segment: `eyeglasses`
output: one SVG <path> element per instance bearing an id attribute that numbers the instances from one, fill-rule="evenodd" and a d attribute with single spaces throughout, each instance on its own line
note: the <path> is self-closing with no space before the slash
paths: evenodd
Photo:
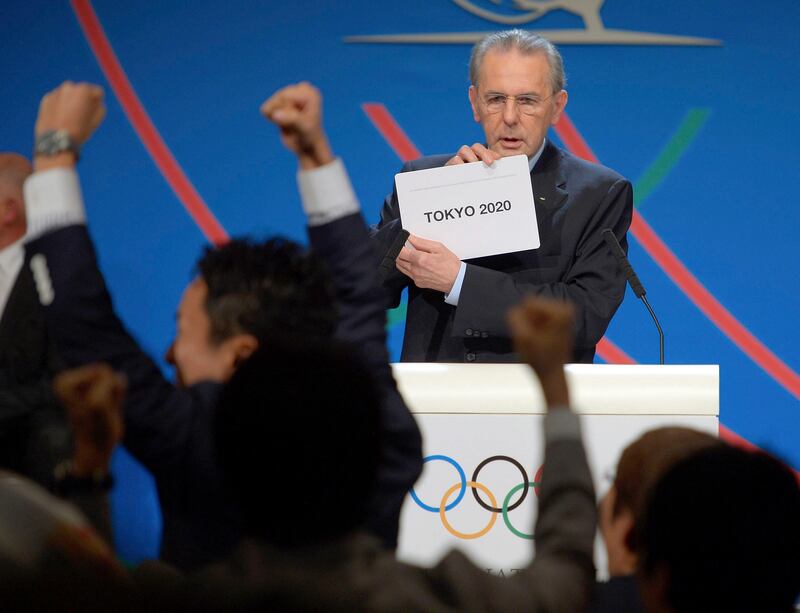
<path id="1" fill-rule="evenodd" d="M 494 92 L 486 95 L 482 98 L 485 107 L 488 113 L 493 114 L 502 112 L 506 109 L 508 100 L 513 100 L 518 111 L 522 114 L 530 116 L 539 114 L 544 107 L 544 103 L 551 98 L 553 94 L 543 98 L 537 96 L 532 94 L 525 94 L 514 96 Z"/>

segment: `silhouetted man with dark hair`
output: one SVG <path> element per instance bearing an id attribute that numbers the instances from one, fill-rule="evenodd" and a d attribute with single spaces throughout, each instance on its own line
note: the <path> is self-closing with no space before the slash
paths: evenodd
<path id="1" fill-rule="evenodd" d="M 753 453 L 721 444 L 696 453 L 674 466 L 655 487 L 648 506 L 638 528 L 640 551 L 639 577 L 647 610 L 654 612 L 790 613 L 800 590 L 800 487 L 794 474 L 778 461 L 763 453 Z"/>
<path id="2" fill-rule="evenodd" d="M 310 338 L 329 338 L 333 336 L 338 320 L 327 272 L 322 262 L 298 244 L 282 238 L 273 238 L 263 242 L 243 238 L 233 240 L 220 247 L 208 247 L 197 264 L 197 277 L 187 286 L 178 309 L 176 336 L 166 355 L 167 361 L 175 367 L 179 384 L 186 386 L 209 380 L 223 382 L 228 380 L 240 362 L 277 333 L 301 335 Z"/>
<path id="3" fill-rule="evenodd" d="M 36 123 L 37 147 L 33 174 L 25 184 L 28 217 L 27 262 L 37 262 L 44 291 L 40 296 L 47 322 L 66 367 L 104 361 L 128 377 L 124 444 L 155 477 L 164 521 L 161 558 L 187 571 L 225 556 L 242 536 L 238 507 L 223 489 L 212 434 L 214 410 L 222 386 L 257 348 L 269 350 L 273 336 L 328 338 L 334 335 L 361 347 L 371 338 L 381 339 L 365 357 L 381 389 L 381 429 L 384 436 L 375 494 L 369 501 L 368 529 L 388 548 L 395 547 L 402 500 L 422 469 L 421 442 L 418 428 L 394 386 L 383 341 L 385 318 L 369 245 L 359 250 L 353 248 L 353 237 L 366 233 L 357 207 L 347 205 L 347 192 L 331 207 L 306 208 L 313 255 L 291 241 L 235 241 L 205 254 L 198 266 L 199 274 L 186 288 L 178 308 L 176 337 L 167 354 L 177 371 L 178 385 L 169 383 L 116 317 L 89 235 L 75 167 L 77 148 L 89 138 L 104 117 L 103 93 L 101 87 L 66 82 L 43 98 Z M 314 167 L 301 162 L 300 184 L 315 184 Z"/>
<path id="4" fill-rule="evenodd" d="M 300 333 L 306 338 L 326 338 L 333 335 L 336 324 L 336 313 L 332 305 L 332 295 L 327 271 L 322 263 L 297 243 L 281 238 L 273 238 L 262 242 L 246 239 L 231 241 L 221 248 L 207 247 L 197 265 L 197 272 L 208 288 L 205 304 L 211 323 L 211 338 L 218 342 L 244 331 L 264 340 L 279 330 L 285 333 Z"/>

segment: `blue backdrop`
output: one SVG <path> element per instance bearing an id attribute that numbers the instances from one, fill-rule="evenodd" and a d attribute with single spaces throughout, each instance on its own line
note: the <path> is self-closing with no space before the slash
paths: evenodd
<path id="1" fill-rule="evenodd" d="M 408 0 L 404 2 L 290 3 L 243 1 L 142 2 L 25 0 L 0 5 L 0 51 L 3 89 L 0 148 L 28 152 L 39 98 L 65 78 L 105 84 L 109 117 L 85 150 L 80 169 L 91 228 L 118 311 L 147 350 L 160 359 L 172 336 L 175 307 L 205 238 L 157 168 L 112 91 L 76 15 L 94 10 L 140 102 L 194 187 L 229 235 L 281 233 L 303 241 L 303 222 L 294 180 L 295 164 L 257 110 L 263 99 L 285 83 L 308 79 L 323 89 L 328 133 L 336 152 L 345 159 L 367 216 L 374 221 L 401 160 L 364 111 L 367 101 L 382 104 L 423 154 L 445 152 L 483 138 L 471 115 L 466 97 L 468 44 L 361 44 L 344 40 L 355 35 L 487 32 L 501 27 L 497 20 L 522 14 L 511 1 L 472 0 L 471 4 L 501 17 L 482 17 L 465 10 L 466 0 Z M 631 256 L 667 333 L 667 360 L 672 363 L 717 363 L 721 365 L 721 422 L 753 443 L 775 450 L 800 469 L 798 385 L 798 261 L 795 236 L 800 220 L 794 184 L 800 166 L 797 63 L 800 4 L 795 2 L 607 0 L 600 14 L 607 29 L 700 37 L 720 42 L 715 45 L 619 44 L 619 32 L 609 44 L 586 44 L 585 20 L 558 10 L 522 25 L 535 30 L 571 29 L 584 44 L 562 44 L 569 81 L 569 117 L 598 158 L 634 181 L 638 212 L 657 236 L 631 240 Z M 114 458 L 119 481 L 113 501 L 120 550 L 129 561 L 155 554 L 159 537 L 157 502 L 149 479 L 124 452 Z M 736 344 L 742 333 L 725 331 L 702 312 L 665 271 L 671 262 L 651 255 L 658 238 L 767 351 L 760 363 Z M 630 291 L 607 336 L 636 362 L 657 362 L 657 337 L 647 314 Z M 395 313 L 390 328 L 394 356 L 398 356 L 403 313 Z"/>

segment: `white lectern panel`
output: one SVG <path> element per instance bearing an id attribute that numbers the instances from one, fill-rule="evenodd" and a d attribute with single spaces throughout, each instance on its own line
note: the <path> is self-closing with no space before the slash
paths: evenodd
<path id="1" fill-rule="evenodd" d="M 536 486 L 523 487 L 522 482 L 537 483 L 542 460 L 541 420 L 544 409 L 540 387 L 526 365 L 397 364 L 393 368 L 400 387 L 422 430 L 427 461 L 422 476 L 406 501 L 402 515 L 398 555 L 405 560 L 426 565 L 434 563 L 452 547 L 459 547 L 491 572 L 508 574 L 530 561 L 534 542 L 529 538 L 535 516 Z M 681 425 L 718 434 L 718 366 L 638 366 L 568 365 L 566 369 L 573 402 L 583 416 L 584 437 L 598 495 L 604 494 L 622 449 L 647 430 L 666 425 Z M 487 489 L 477 491 L 482 502 L 496 513 L 480 505 L 472 488 L 461 486 L 462 481 L 477 481 Z M 598 547 L 597 563 L 602 575 L 605 568 L 605 558 Z M 440 511 L 441 502 L 449 490 L 444 515 Z M 507 498 L 506 512 L 501 512 Z"/>

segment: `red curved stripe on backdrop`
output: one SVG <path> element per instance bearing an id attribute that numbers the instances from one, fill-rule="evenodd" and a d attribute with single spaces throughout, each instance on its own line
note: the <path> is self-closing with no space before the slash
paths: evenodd
<path id="1" fill-rule="evenodd" d="M 134 129 L 161 173 L 182 204 L 209 241 L 217 245 L 223 244 L 229 240 L 228 234 L 215 217 L 187 177 L 167 146 L 145 110 L 126 75 L 107 37 L 89 0 L 71 0 L 71 4 L 87 40 L 104 74 Z"/>
<path id="2" fill-rule="evenodd" d="M 719 424 L 719 438 L 729 444 L 746 450 L 752 452 L 762 451 L 760 448 L 723 425 Z M 785 464 L 789 469 L 793 471 L 800 485 L 800 472 L 787 464 Z"/>
<path id="3" fill-rule="evenodd" d="M 422 155 L 388 111 L 383 104 L 377 103 L 363 103 L 362 108 L 377 129 L 402 161 L 407 162 L 418 158 Z"/>
<path id="4" fill-rule="evenodd" d="M 606 337 L 601 338 L 596 347 L 596 352 L 606 363 L 613 364 L 636 364 L 637 362 L 630 357 L 630 356 L 617 346 Z"/>
<path id="5" fill-rule="evenodd" d="M 758 451 L 759 448 L 734 432 L 721 424 L 719 425 L 719 438 L 732 445 L 740 447 L 749 451 Z"/>
<path id="6" fill-rule="evenodd" d="M 800 376 L 774 354 L 732 315 L 697 279 L 651 228 L 638 211 L 634 210 L 630 231 L 646 251 L 670 278 L 708 319 L 751 359 L 781 385 L 796 397 L 800 398 Z M 555 128 L 557 134 L 572 153 L 591 162 L 600 163 L 566 114 L 562 114 L 561 119 Z"/>

